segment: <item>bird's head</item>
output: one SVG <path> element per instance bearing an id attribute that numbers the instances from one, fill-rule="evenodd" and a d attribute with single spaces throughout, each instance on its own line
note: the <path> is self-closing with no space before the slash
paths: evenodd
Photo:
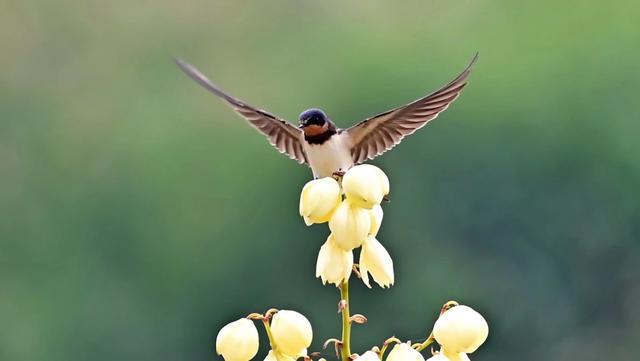
<path id="1" fill-rule="evenodd" d="M 322 110 L 313 108 L 303 111 L 299 116 L 299 127 L 302 129 L 309 126 L 319 126 L 321 127 L 327 124 L 329 120 L 326 114 Z"/>
<path id="2" fill-rule="evenodd" d="M 299 128 L 303 130 L 307 136 L 311 136 L 321 134 L 325 132 L 330 128 L 331 122 L 327 116 L 322 110 L 313 108 L 303 111 L 299 116 Z"/>

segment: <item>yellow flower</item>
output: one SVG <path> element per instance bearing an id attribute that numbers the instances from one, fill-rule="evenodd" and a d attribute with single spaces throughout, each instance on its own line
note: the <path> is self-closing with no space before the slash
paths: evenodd
<path id="1" fill-rule="evenodd" d="M 220 355 L 227 361 L 247 361 L 252 359 L 257 353 L 259 345 L 259 338 L 257 330 L 253 322 L 247 319 L 240 319 L 224 326 L 219 332 L 216 339 L 216 352 Z"/>
<path id="2" fill-rule="evenodd" d="M 363 281 L 367 287 L 371 288 L 368 274 L 370 273 L 374 280 L 383 288 L 392 286 L 394 282 L 394 275 L 393 262 L 389 254 L 379 241 L 374 236 L 369 236 L 362 246 L 362 250 L 360 256 L 359 268 Z"/>
<path id="3" fill-rule="evenodd" d="M 371 228 L 369 234 L 374 237 L 378 234 L 383 218 L 383 211 L 381 206 L 380 205 L 376 205 L 370 210 L 371 222 Z"/>
<path id="4" fill-rule="evenodd" d="M 426 360 L 427 361 L 449 361 L 449 359 L 445 356 L 439 353 L 437 353 L 433 355 L 433 356 Z M 266 358 L 265 361 L 267 361 Z"/>
<path id="5" fill-rule="evenodd" d="M 371 209 L 375 204 L 380 204 L 384 196 L 389 193 L 389 181 L 385 173 L 379 168 L 375 166 L 367 164 L 363 164 L 352 167 L 348 170 L 343 177 L 342 182 L 342 186 L 346 197 L 359 206 L 364 208 Z"/>
<path id="6" fill-rule="evenodd" d="M 353 255 L 352 251 L 345 251 L 337 246 L 335 243 L 333 235 L 330 235 L 325 243 L 321 248 L 318 257 L 316 267 L 316 277 L 320 277 L 323 283 L 323 284 L 330 283 L 334 284 L 337 286 L 348 280 L 351 274 L 353 266 Z"/>
<path id="7" fill-rule="evenodd" d="M 354 360 L 355 361 L 380 361 L 380 357 L 375 352 L 371 351 L 368 351 L 361 355 Z"/>
<path id="8" fill-rule="evenodd" d="M 470 361 L 468 356 L 464 353 L 450 353 L 446 351 L 442 348 L 439 352 L 435 354 L 430 358 L 426 361 Z"/>
<path id="9" fill-rule="evenodd" d="M 345 199 L 335 210 L 329 222 L 329 227 L 333 233 L 336 244 L 345 251 L 350 251 L 362 245 L 371 230 L 371 216 L 369 211 L 353 204 L 349 199 Z"/>
<path id="10" fill-rule="evenodd" d="M 396 344 L 392 350 L 389 354 L 386 360 L 389 361 L 425 361 L 424 357 L 417 351 L 407 344 L 403 343 L 399 344 Z"/>
<path id="11" fill-rule="evenodd" d="M 275 352 L 271 349 L 268 354 L 265 358 L 264 361 L 295 361 L 297 360 L 293 357 L 283 354 L 279 352 Z"/>
<path id="12" fill-rule="evenodd" d="M 306 351 L 312 341 L 313 334 L 311 325 L 307 318 L 301 314 L 295 311 L 285 310 L 279 310 L 273 317 L 271 323 L 271 332 L 278 351 L 295 359 L 302 356 L 306 356 Z"/>
<path id="13" fill-rule="evenodd" d="M 323 223 L 328 221 L 333 212 L 340 202 L 341 198 L 341 190 L 337 181 L 330 177 L 320 179 L 312 180 L 305 185 L 301 193 L 299 207 L 299 213 L 304 219 L 306 224 L 309 225 L 316 223 Z"/>
<path id="14" fill-rule="evenodd" d="M 470 307 L 462 305 L 458 305 L 447 310 L 439 317 L 434 326 L 433 330 L 433 334 L 437 342 L 441 345 L 443 349 L 452 354 L 462 353 L 472 353 L 486 340 L 489 332 L 488 325 L 484 317 Z"/>

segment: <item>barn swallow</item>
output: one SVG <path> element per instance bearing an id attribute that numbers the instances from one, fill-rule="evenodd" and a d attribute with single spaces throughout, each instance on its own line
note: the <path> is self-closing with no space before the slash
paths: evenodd
<path id="1" fill-rule="evenodd" d="M 289 122 L 268 112 L 252 106 L 230 95 L 214 84 L 196 68 L 182 60 L 176 59 L 177 64 L 186 74 L 203 87 L 224 100 L 251 125 L 267 137 L 268 141 L 280 152 L 301 164 L 307 164 L 312 170 L 314 178 L 318 178 L 341 175 L 354 165 L 373 159 L 396 146 L 405 137 L 420 129 L 446 109 L 460 94 L 467 83 L 467 78 L 478 56 L 477 53 L 466 68 L 453 80 L 438 90 L 407 104 L 368 118 L 347 129 L 340 129 L 322 110 L 313 108 L 306 110 L 299 115 L 299 127 L 295 126 Z"/>

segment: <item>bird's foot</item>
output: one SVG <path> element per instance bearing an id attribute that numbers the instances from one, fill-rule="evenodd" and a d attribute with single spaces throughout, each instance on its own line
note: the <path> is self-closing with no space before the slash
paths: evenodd
<path id="1" fill-rule="evenodd" d="M 345 171 L 342 171 L 340 168 L 340 170 L 333 172 L 333 177 L 337 178 L 341 178 L 345 175 Z"/>

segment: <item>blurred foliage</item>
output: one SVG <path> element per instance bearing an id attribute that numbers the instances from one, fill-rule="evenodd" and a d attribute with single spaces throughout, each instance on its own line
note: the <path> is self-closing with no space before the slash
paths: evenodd
<path id="1" fill-rule="evenodd" d="M 313 279 L 316 254 L 326 235 L 326 227 L 306 228 L 297 214 L 298 193 L 311 172 L 275 152 L 265 140 L 221 103 L 184 76 L 171 61 L 176 55 L 189 60 L 238 97 L 293 121 L 305 107 L 322 107 L 342 126 L 412 100 L 448 82 L 478 50 L 480 60 L 461 99 L 433 123 L 375 162 L 391 175 L 392 192 L 380 238 L 394 257 L 398 283 L 388 292 L 354 285 L 353 308 L 369 317 L 369 325 L 354 329 L 355 350 L 360 352 L 392 335 L 416 341 L 426 336 L 441 305 L 450 298 L 472 305 L 487 316 L 492 329 L 488 344 L 471 357 L 475 360 L 631 360 L 640 334 L 640 215 L 639 68 L 638 2 L 534 1 L 363 0 L 173 1 L 7 1 L 0 6 L 0 316 L 0 360 L 213 360 L 215 332 L 226 322 L 270 307 L 293 308 L 307 315 L 314 325 L 316 350 L 324 339 L 338 335 L 337 291 Z"/>

